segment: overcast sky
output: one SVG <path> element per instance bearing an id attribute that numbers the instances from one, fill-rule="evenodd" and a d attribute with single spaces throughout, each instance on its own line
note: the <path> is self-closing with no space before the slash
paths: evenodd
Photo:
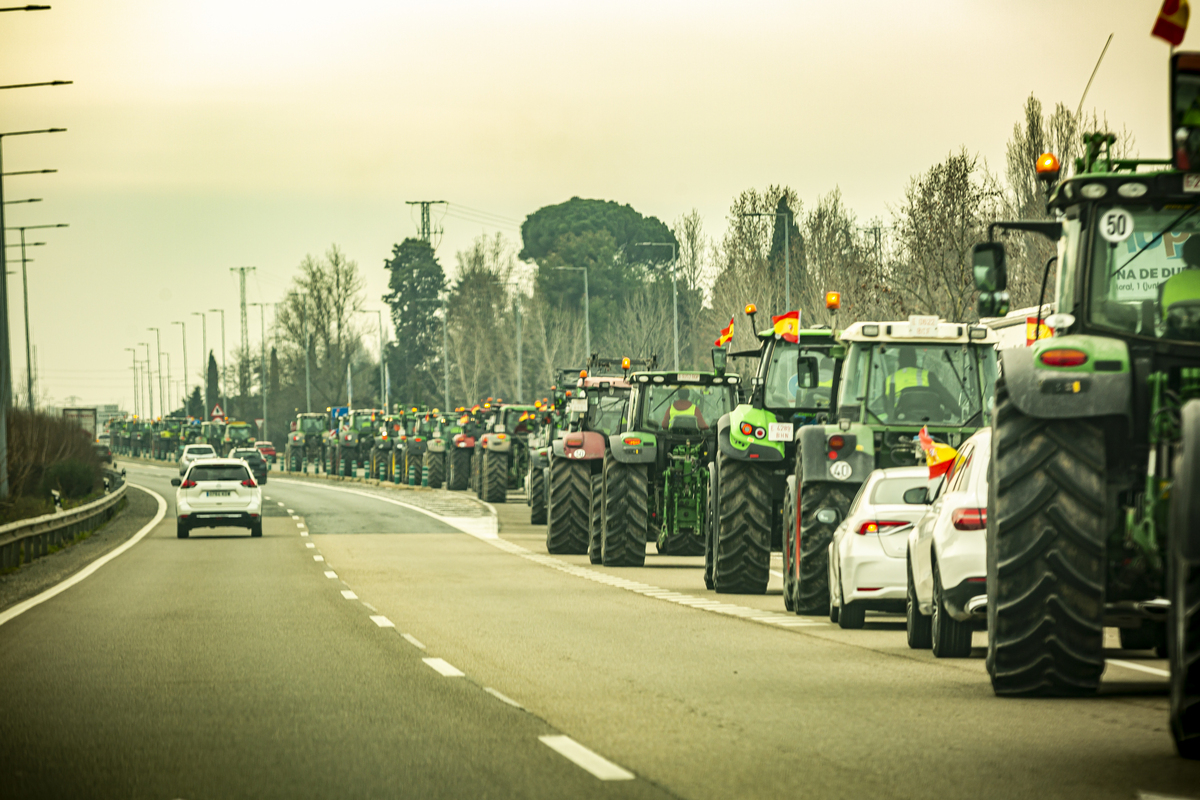
<path id="1" fill-rule="evenodd" d="M 4 171 L 57 168 L 58 174 L 5 179 L 6 200 L 41 196 L 45 202 L 7 206 L 7 226 L 67 222 L 72 227 L 29 237 L 49 244 L 29 250 L 30 315 L 43 388 L 56 401 L 132 403 L 131 348 L 160 328 L 176 379 L 183 363 L 178 320 L 187 320 L 189 367 L 198 383 L 201 357 L 199 310 L 225 308 L 230 349 L 239 335 L 237 283 L 229 268 L 254 264 L 249 301 L 279 301 L 301 259 L 337 243 L 364 270 L 371 308 L 381 308 L 390 246 L 417 231 L 409 200 L 450 200 L 438 254 L 445 268 L 478 233 L 500 231 L 516 240 L 528 212 L 575 196 L 616 200 L 668 222 L 697 207 L 713 237 L 721 235 L 731 200 L 745 188 L 789 183 L 808 204 L 837 186 L 860 218 L 888 217 L 909 179 L 964 145 L 1002 172 L 1005 143 L 1028 95 L 1075 107 L 1108 34 L 1116 34 L 1085 103 L 1133 132 L 1141 157 L 1166 156 L 1167 44 L 1149 36 L 1159 0 L 963 0 L 848 3 L 810 0 L 671 1 L 371 0 L 343 3 L 296 0 L 48 0 L 52 11 L 0 13 L 0 85 L 69 78 L 74 86 L 0 91 L 0 131 L 66 126 L 68 133 L 5 139 Z M 20 274 L 9 279 L 14 383 L 20 383 L 25 364 Z M 209 315 L 208 346 L 219 350 L 219 315 Z M 259 319 L 252 308 L 251 339 L 257 347 Z"/>

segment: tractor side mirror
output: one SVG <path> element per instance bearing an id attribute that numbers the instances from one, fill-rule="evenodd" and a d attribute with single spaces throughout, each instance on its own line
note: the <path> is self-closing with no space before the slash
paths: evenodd
<path id="1" fill-rule="evenodd" d="M 722 377 L 725 373 L 727 365 L 727 359 L 728 355 L 726 350 L 722 347 L 712 347 L 712 360 L 715 374 Z"/>
<path id="2" fill-rule="evenodd" d="M 977 244 L 973 249 L 972 262 L 975 285 L 980 292 L 978 300 L 978 312 L 981 317 L 995 317 L 1007 314 L 1009 307 L 1009 295 L 1007 291 L 1007 279 L 1004 244 L 1000 242 L 986 242 Z"/>
<path id="3" fill-rule="evenodd" d="M 929 492 L 927 486 L 920 486 L 905 491 L 903 495 L 903 499 L 906 504 L 920 505 L 929 503 Z"/>
<path id="4" fill-rule="evenodd" d="M 797 372 L 797 388 L 802 389 L 813 389 L 818 387 L 820 378 L 818 358 L 811 356 L 800 355 L 798 359 Z"/>

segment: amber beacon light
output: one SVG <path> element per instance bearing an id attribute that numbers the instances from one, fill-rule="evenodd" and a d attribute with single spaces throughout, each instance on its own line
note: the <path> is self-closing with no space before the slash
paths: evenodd
<path id="1" fill-rule="evenodd" d="M 1059 161 L 1053 153 L 1044 153 L 1038 157 L 1035 167 L 1037 175 L 1039 179 L 1052 182 L 1057 181 L 1060 170 L 1060 166 Z"/>
<path id="2" fill-rule="evenodd" d="M 840 292 L 826 292 L 825 297 L 825 302 L 827 310 L 838 310 L 840 307 Z"/>

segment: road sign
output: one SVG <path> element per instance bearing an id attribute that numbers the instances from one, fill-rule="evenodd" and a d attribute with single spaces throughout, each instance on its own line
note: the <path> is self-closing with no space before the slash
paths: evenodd
<path id="1" fill-rule="evenodd" d="M 219 404 L 215 404 L 213 409 L 211 413 L 210 418 L 215 419 L 223 418 L 225 415 L 222 409 Z"/>

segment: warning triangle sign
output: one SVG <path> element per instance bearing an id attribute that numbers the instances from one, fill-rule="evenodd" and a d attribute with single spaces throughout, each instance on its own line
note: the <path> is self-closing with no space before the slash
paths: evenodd
<path id="1" fill-rule="evenodd" d="M 210 418 L 215 419 L 222 418 L 225 416 L 223 411 L 220 405 L 216 404 L 213 409 L 211 413 Z"/>

